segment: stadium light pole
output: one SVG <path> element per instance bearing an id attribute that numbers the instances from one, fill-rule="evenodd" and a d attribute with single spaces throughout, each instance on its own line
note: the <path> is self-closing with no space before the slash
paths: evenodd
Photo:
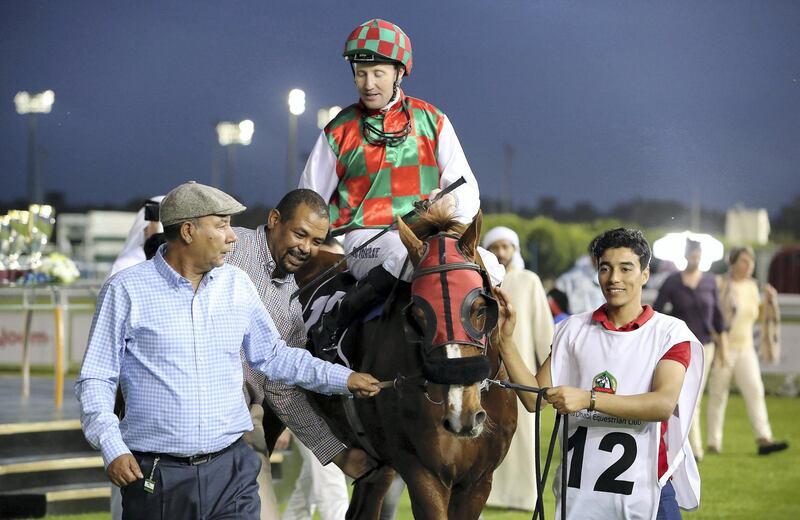
<path id="1" fill-rule="evenodd" d="M 294 188 L 296 173 L 297 175 L 297 128 L 298 116 L 302 115 L 305 111 L 305 92 L 299 89 L 292 89 L 289 93 L 288 97 L 289 115 L 288 142 L 288 155 L 286 185 L 286 191 L 290 191 Z"/>
<path id="2" fill-rule="evenodd" d="M 40 174 L 36 134 L 37 130 L 37 121 L 36 114 L 45 114 L 50 113 L 56 97 L 51 89 L 46 91 L 34 94 L 23 91 L 16 93 L 14 100 L 17 113 L 21 115 L 28 115 L 28 141 L 27 158 L 28 194 L 31 204 L 43 202 L 43 192 Z"/>
<path id="3" fill-rule="evenodd" d="M 247 146 L 251 144 L 254 131 L 254 123 L 250 119 L 239 122 L 220 122 L 215 126 L 219 144 L 226 149 L 226 160 L 225 191 L 233 195 L 235 190 L 235 145 Z"/>

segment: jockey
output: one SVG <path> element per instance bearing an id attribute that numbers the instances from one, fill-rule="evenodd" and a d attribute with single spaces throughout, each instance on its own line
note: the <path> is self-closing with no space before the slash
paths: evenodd
<path id="1" fill-rule="evenodd" d="M 470 223 L 480 208 L 478 185 L 450 121 L 438 108 L 422 100 L 406 96 L 400 86 L 404 77 L 410 75 L 412 68 L 412 53 L 410 39 L 397 25 L 380 19 L 373 19 L 357 27 L 346 39 L 343 55 L 350 63 L 360 100 L 341 111 L 322 131 L 306 164 L 298 187 L 314 190 L 330 203 L 331 232 L 335 235 L 344 235 L 344 251 L 350 252 L 392 224 L 396 218 L 412 210 L 416 201 L 430 198 L 463 176 L 466 182 L 436 202 L 453 208 L 455 219 L 462 223 Z M 385 299 L 397 279 L 410 281 L 411 269 L 402 270 L 408 253 L 393 229 L 348 260 L 349 271 L 360 282 L 342 300 L 335 318 L 328 317 L 322 327 L 327 330 L 341 330 Z M 505 271 L 493 255 L 485 250 L 479 250 L 495 286 L 501 282 Z"/>

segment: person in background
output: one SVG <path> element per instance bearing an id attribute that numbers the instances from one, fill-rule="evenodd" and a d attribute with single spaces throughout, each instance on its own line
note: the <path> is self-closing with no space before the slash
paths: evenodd
<path id="1" fill-rule="evenodd" d="M 667 277 L 661 286 L 653 306 L 654 311 L 663 312 L 667 304 L 671 305 L 670 314 L 684 321 L 695 336 L 703 343 L 705 362 L 700 394 L 695 411 L 689 438 L 695 458 L 699 461 L 703 460 L 704 450 L 700 420 L 700 404 L 710 368 L 716 352 L 718 362 L 724 362 L 727 351 L 727 337 L 726 328 L 719 304 L 719 294 L 714 274 L 704 272 L 699 269 L 702 254 L 701 243 L 687 238 L 685 253 L 687 264 L 686 268 Z"/>
<path id="2" fill-rule="evenodd" d="M 765 322 L 770 315 L 779 318 L 779 312 L 769 312 L 770 307 L 777 306 L 777 293 L 771 285 L 765 284 L 763 288 L 764 298 L 759 294 L 758 284 L 752 276 L 755 264 L 755 255 L 750 247 L 736 247 L 730 251 L 728 259 L 730 267 L 728 273 L 718 278 L 722 311 L 729 326 L 728 339 L 729 346 L 725 363 L 715 363 L 711 370 L 708 383 L 707 424 L 707 452 L 716 454 L 722 450 L 723 427 L 731 380 L 734 379 L 744 399 L 752 432 L 757 445 L 757 454 L 763 455 L 788 449 L 788 442 L 774 442 L 766 408 L 764 385 L 761 378 L 758 358 L 754 345 L 754 325 L 760 319 Z M 771 329 L 763 324 L 762 329 L 762 353 L 774 352 L 777 348 L 777 334 L 764 334 L 763 331 Z"/>
<path id="3" fill-rule="evenodd" d="M 557 289 L 554 288 L 547 292 L 548 301 L 553 317 L 554 323 L 557 324 L 570 316 L 570 310 L 566 294 Z"/>
<path id="4" fill-rule="evenodd" d="M 572 268 L 559 276 L 554 283 L 554 287 L 566 295 L 571 313 L 576 314 L 596 309 L 604 302 L 603 295 L 597 280 L 596 269 L 589 255 L 583 255 L 578 258 Z"/>
<path id="5" fill-rule="evenodd" d="M 163 228 L 159 220 L 158 208 L 163 196 L 149 198 L 138 211 L 135 217 L 122 250 L 113 263 L 107 278 L 126 268 L 137 264 L 147 259 L 144 248 L 145 243 L 151 236 L 163 232 Z"/>
<path id="6" fill-rule="evenodd" d="M 554 325 L 545 291 L 537 274 L 525 268 L 520 252 L 520 243 L 517 233 L 503 225 L 489 229 L 482 241 L 482 246 L 492 252 L 506 269 L 506 274 L 502 285 L 517 313 L 514 341 L 521 357 L 527 365 L 538 369 L 550 353 Z M 533 511 L 536 497 L 531 491 L 536 489 L 532 473 L 528 470 L 534 457 L 535 415 L 524 413 L 524 408 L 520 402 L 517 429 L 505 458 L 493 474 L 493 482 L 487 505 Z"/>

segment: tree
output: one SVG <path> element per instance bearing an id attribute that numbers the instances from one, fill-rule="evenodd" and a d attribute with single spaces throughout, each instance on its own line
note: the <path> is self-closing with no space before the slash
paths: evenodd
<path id="1" fill-rule="evenodd" d="M 781 208 L 777 217 L 772 224 L 772 227 L 776 233 L 783 235 L 789 240 L 800 240 L 800 193 L 790 202 Z"/>

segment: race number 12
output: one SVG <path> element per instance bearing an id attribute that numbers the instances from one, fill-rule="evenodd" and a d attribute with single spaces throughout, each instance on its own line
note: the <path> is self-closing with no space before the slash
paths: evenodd
<path id="1" fill-rule="evenodd" d="M 637 453 L 637 447 L 635 439 L 629 434 L 621 432 L 611 432 L 603 437 L 599 445 L 599 449 L 610 453 L 618 445 L 623 445 L 623 452 L 621 457 L 601 474 L 594 486 L 594 490 L 597 491 L 628 495 L 632 493 L 634 481 L 618 480 L 617 477 L 627 470 L 634 463 Z M 581 425 L 568 440 L 568 451 L 575 450 L 570 461 L 568 480 L 568 487 L 581 488 L 582 470 L 585 446 L 587 435 L 587 427 Z"/>

